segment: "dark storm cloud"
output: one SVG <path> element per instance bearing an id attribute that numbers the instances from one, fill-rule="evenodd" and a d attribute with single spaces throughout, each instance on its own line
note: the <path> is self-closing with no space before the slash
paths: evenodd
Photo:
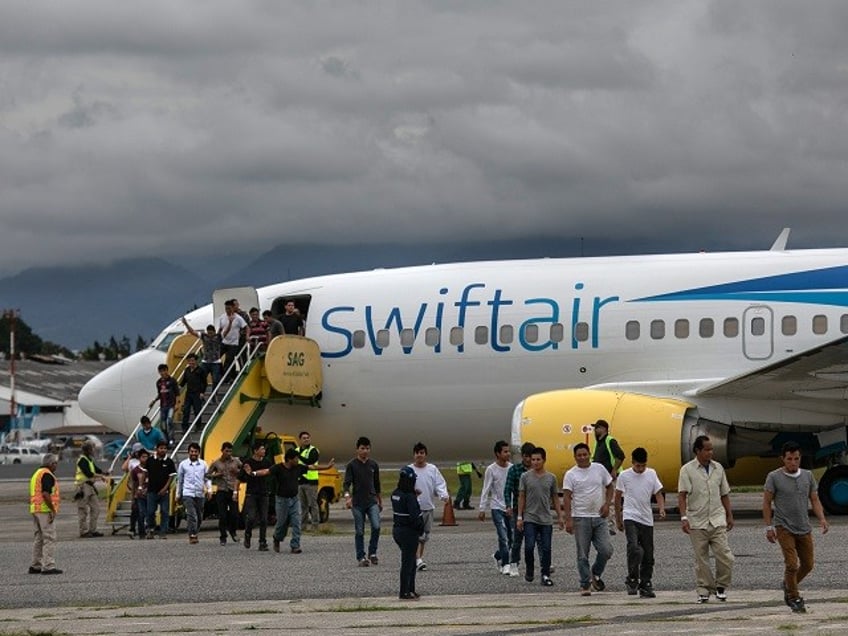
<path id="1" fill-rule="evenodd" d="M 0 4 L 0 220 L 0 274 L 32 265 L 205 251 L 223 245 L 257 251 L 297 237 L 305 243 L 403 242 L 535 236 L 591 237 L 617 251 L 636 251 L 642 245 L 675 247 L 683 236 L 697 236 L 705 248 L 768 245 L 783 225 L 795 227 L 793 245 L 843 244 L 848 158 L 848 7 L 840 2 L 532 2 L 255 2 L 52 3 L 13 1 Z"/>

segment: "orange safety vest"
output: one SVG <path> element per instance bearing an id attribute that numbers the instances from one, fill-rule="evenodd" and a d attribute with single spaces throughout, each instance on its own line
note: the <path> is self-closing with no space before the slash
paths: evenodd
<path id="1" fill-rule="evenodd" d="M 52 473 L 48 468 L 42 467 L 37 470 L 33 475 L 30 482 L 30 513 L 48 513 L 50 510 L 44 501 L 43 492 L 41 486 L 41 480 L 44 473 Z M 50 496 L 55 511 L 58 512 L 60 500 L 59 485 L 58 480 L 56 480 Z"/>

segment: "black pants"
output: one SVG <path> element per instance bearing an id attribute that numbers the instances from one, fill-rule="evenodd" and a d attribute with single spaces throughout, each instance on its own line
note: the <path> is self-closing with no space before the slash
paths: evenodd
<path id="1" fill-rule="evenodd" d="M 399 596 L 403 597 L 415 592 L 416 564 L 416 554 L 419 541 L 419 534 L 414 528 L 407 526 L 393 526 L 393 537 L 401 551 L 400 589 Z"/>
<path id="2" fill-rule="evenodd" d="M 190 413 L 193 413 L 195 418 L 200 415 L 202 404 L 202 400 L 199 393 L 192 393 L 186 392 L 185 398 L 183 406 L 182 425 L 181 423 L 183 433 L 187 432 L 191 422 Z M 202 424 L 198 421 L 198 430 Z"/>
<path id="3" fill-rule="evenodd" d="M 218 525 L 221 539 L 226 541 L 228 532 L 234 536 L 237 528 L 238 502 L 233 497 L 233 491 L 223 490 L 218 490 L 215 495 L 215 500 L 217 505 Z"/>
<path id="4" fill-rule="evenodd" d="M 653 526 L 649 526 L 630 520 L 624 520 L 624 527 L 627 545 L 627 555 L 628 577 L 631 581 L 638 581 L 642 587 L 651 585 L 654 563 L 654 553 Z"/>
<path id="5" fill-rule="evenodd" d="M 247 493 L 245 499 L 244 504 L 245 526 L 245 537 L 249 539 L 252 535 L 252 528 L 257 525 L 259 526 L 259 539 L 260 545 L 267 544 L 266 537 L 269 501 L 267 494 L 253 494 Z"/>

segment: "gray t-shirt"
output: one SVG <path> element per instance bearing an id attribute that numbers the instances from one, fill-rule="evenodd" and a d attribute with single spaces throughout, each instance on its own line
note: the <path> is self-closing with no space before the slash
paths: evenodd
<path id="1" fill-rule="evenodd" d="M 525 492 L 525 504 L 523 516 L 525 522 L 529 522 L 541 525 L 553 525 L 553 518 L 551 512 L 552 499 L 557 496 L 557 479 L 552 473 L 546 472 L 540 477 L 535 474 L 531 469 L 522 474 L 519 483 L 519 492 Z"/>
<path id="2" fill-rule="evenodd" d="M 784 469 L 778 469 L 771 472 L 767 475 L 764 489 L 774 494 L 773 507 L 773 524 L 784 528 L 793 534 L 800 535 L 810 533 L 812 529 L 809 519 L 810 495 L 817 491 L 817 483 L 811 472 L 803 469 L 799 469 L 799 475 L 793 477 L 785 473 Z"/>

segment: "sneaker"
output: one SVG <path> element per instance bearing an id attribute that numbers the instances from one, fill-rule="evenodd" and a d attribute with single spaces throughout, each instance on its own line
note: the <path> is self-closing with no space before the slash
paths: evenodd
<path id="1" fill-rule="evenodd" d="M 519 571 L 518 564 L 516 563 L 512 563 L 507 567 L 509 567 L 509 571 L 508 573 L 510 577 L 518 577 L 519 575 Z"/>
<path id="2" fill-rule="evenodd" d="M 42 569 L 38 567 L 30 566 L 28 570 L 29 575 L 30 574 L 40 574 L 42 571 Z"/>
<path id="3" fill-rule="evenodd" d="M 266 552 L 269 550 L 268 546 L 266 542 L 260 542 L 258 549 L 258 551 L 262 552 Z"/>
<path id="4" fill-rule="evenodd" d="M 362 558 L 364 559 L 359 560 L 358 565 L 359 563 L 359 567 L 369 567 L 370 565 L 370 561 L 366 558 Z"/>
<path id="5" fill-rule="evenodd" d="M 369 560 L 371 564 L 371 565 L 376 566 L 379 564 L 379 560 L 377 555 L 375 554 L 369 556 Z"/>
<path id="6" fill-rule="evenodd" d="M 195 535 L 191 535 L 189 538 L 189 543 L 192 544 L 197 544 L 199 541 L 198 537 Z"/>
<path id="7" fill-rule="evenodd" d="M 416 564 L 417 571 L 426 571 L 427 569 L 427 564 L 422 560 L 424 559 L 417 559 Z"/>
<path id="8" fill-rule="evenodd" d="M 806 613 L 806 609 L 804 600 L 800 597 L 789 600 L 789 606 L 793 613 Z"/>
<path id="9" fill-rule="evenodd" d="M 705 604 L 709 602 L 709 595 L 698 594 L 697 601 L 698 604 Z"/>
<path id="10" fill-rule="evenodd" d="M 650 586 L 645 587 L 640 587 L 639 592 L 639 598 L 655 598 L 656 594 L 655 593 Z"/>
<path id="11" fill-rule="evenodd" d="M 544 586 L 553 586 L 553 582 L 550 577 L 546 575 L 542 575 L 541 580 L 541 585 Z"/>
<path id="12" fill-rule="evenodd" d="M 586 597 L 591 596 L 591 591 L 590 587 L 581 587 L 580 590 L 580 595 Z"/>
<path id="13" fill-rule="evenodd" d="M 296 548 L 291 548 L 291 553 L 294 554 L 300 554 L 302 553 L 302 549 L 298 547 Z"/>
<path id="14" fill-rule="evenodd" d="M 534 581 L 534 574 L 529 572 L 525 574 L 525 581 L 529 583 Z"/>
<path id="15" fill-rule="evenodd" d="M 223 539 L 220 539 L 220 545 L 222 546 L 226 546 L 227 542 L 227 541 L 225 538 L 221 538 Z"/>
<path id="16" fill-rule="evenodd" d="M 635 595 L 639 592 L 638 585 L 638 581 L 630 578 L 626 578 L 625 583 L 628 596 L 629 595 Z"/>
<path id="17" fill-rule="evenodd" d="M 715 593 L 716 599 L 723 602 L 727 600 L 727 596 L 725 588 L 721 587 L 717 587 Z"/>
<path id="18" fill-rule="evenodd" d="M 42 569 L 41 572 L 42 575 L 56 575 L 61 574 L 64 572 L 62 570 L 55 568 L 50 568 L 48 569 Z"/>
<path id="19" fill-rule="evenodd" d="M 509 564 L 505 564 L 501 569 L 500 573 L 507 576 L 511 575 L 511 568 Z"/>
<path id="20" fill-rule="evenodd" d="M 251 545 L 251 537 L 245 534 L 244 539 L 244 546 L 246 549 L 250 549 Z"/>
<path id="21" fill-rule="evenodd" d="M 605 584 L 601 578 L 597 576 L 593 576 L 592 580 L 590 585 L 593 591 L 601 592 L 605 590 Z"/>

